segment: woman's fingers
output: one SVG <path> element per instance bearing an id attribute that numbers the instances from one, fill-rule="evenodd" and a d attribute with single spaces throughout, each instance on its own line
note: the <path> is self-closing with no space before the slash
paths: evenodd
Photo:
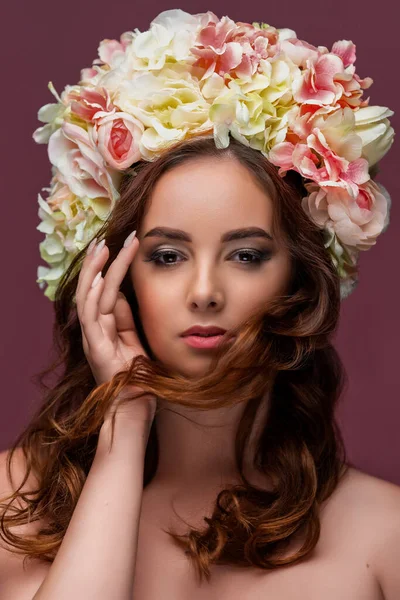
<path id="1" fill-rule="evenodd" d="M 138 245 L 135 240 L 128 246 L 122 248 L 108 269 L 104 279 L 101 275 L 102 269 L 110 252 L 103 239 L 95 250 L 87 254 L 84 260 L 79 277 L 76 295 L 78 317 L 81 323 L 83 343 L 100 344 L 105 332 L 112 340 L 119 330 L 129 330 L 135 329 L 134 321 L 128 304 L 125 298 L 119 298 L 120 292 L 119 288 L 123 280 L 136 252 Z M 96 276 L 98 281 L 94 288 L 92 285 L 96 280 Z M 115 322 L 118 316 L 118 323 Z"/>
<path id="2" fill-rule="evenodd" d="M 104 277 L 102 271 L 109 254 L 109 250 L 105 245 L 97 246 L 98 252 L 89 253 L 85 258 L 79 275 L 76 296 L 77 309 L 82 333 L 82 340 L 85 354 L 97 384 L 110 380 L 118 372 L 129 367 L 133 358 L 138 355 L 146 355 L 138 337 L 133 316 L 130 305 L 120 290 L 120 286 L 139 246 L 139 242 L 133 239 L 131 244 L 122 248 L 115 259 L 110 264 Z"/>
<path id="3" fill-rule="evenodd" d="M 100 314 L 105 315 L 111 314 L 114 311 L 122 282 L 131 263 L 138 247 L 138 244 L 135 239 L 128 247 L 122 247 L 116 258 L 108 269 L 104 279 L 104 290 L 101 297 L 99 305 L 99 310 Z"/>
<path id="4" fill-rule="evenodd" d="M 93 281 L 98 272 L 102 269 L 108 256 L 109 252 L 108 248 L 103 246 L 99 253 L 95 255 L 96 248 L 90 254 L 86 254 L 85 258 L 83 262 L 79 276 L 76 294 L 76 300 L 78 316 L 81 321 L 82 315 L 87 296 Z"/>
<path id="5" fill-rule="evenodd" d="M 115 319 L 115 326 L 119 336 L 122 341 L 126 346 L 130 346 L 133 342 L 137 334 L 136 327 L 130 305 L 123 294 L 119 291 L 113 314 Z"/>
<path id="6" fill-rule="evenodd" d="M 102 327 L 98 319 L 99 313 L 99 303 L 104 287 L 104 280 L 101 276 L 94 288 L 90 283 L 90 288 L 87 294 L 85 302 L 82 311 L 82 318 L 81 320 L 86 338 L 89 346 L 94 346 L 100 344 L 104 336 Z"/>

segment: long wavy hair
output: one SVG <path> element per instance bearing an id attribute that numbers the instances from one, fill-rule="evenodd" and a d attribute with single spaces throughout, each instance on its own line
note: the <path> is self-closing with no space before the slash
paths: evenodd
<path id="1" fill-rule="evenodd" d="M 340 309 L 340 284 L 338 275 L 324 246 L 322 231 L 315 226 L 301 207 L 301 198 L 306 195 L 301 176 L 289 170 L 283 178 L 261 152 L 232 139 L 226 149 L 216 148 L 213 138 L 207 134 L 178 143 L 153 162 L 140 162 L 125 171 L 121 183 L 119 201 L 96 237 L 105 239 L 111 254 L 103 270 L 104 276 L 130 231 L 139 228 L 153 189 L 160 176 L 176 166 L 201 157 L 236 160 L 246 167 L 274 203 L 272 234 L 287 246 L 291 257 L 292 275 L 288 289 L 264 308 L 230 331 L 237 336 L 233 343 L 222 343 L 215 352 L 209 371 L 203 377 L 189 378 L 169 368 L 154 357 L 141 325 L 135 293 L 128 273 L 120 287 L 131 307 L 141 342 L 148 355 L 135 357 L 128 370 L 117 373 L 110 382 L 97 386 L 84 354 L 75 298 L 78 278 L 86 248 L 76 255 L 61 281 L 55 297 L 54 362 L 32 379 L 41 389 L 43 401 L 26 428 L 16 439 L 7 457 L 8 478 L 12 455 L 18 447 L 22 448 L 26 469 L 24 479 L 16 491 L 1 500 L 0 536 L 16 553 L 48 562 L 53 562 L 62 541 L 94 458 L 100 428 L 107 409 L 121 389 L 133 384 L 173 404 L 205 410 L 241 403 L 245 404 L 235 437 L 236 463 L 241 483 L 222 490 L 216 497 L 211 518 L 204 517 L 205 525 L 201 528 L 189 528 L 185 535 L 167 531 L 190 559 L 201 582 L 204 576 L 209 582 L 211 563 L 274 569 L 299 562 L 313 550 L 320 536 L 319 506 L 331 495 L 349 466 L 343 439 L 334 413 L 348 378 L 331 338 L 338 327 Z M 268 409 L 257 442 L 253 467 L 273 485 L 271 490 L 261 489 L 248 481 L 243 471 L 243 459 L 258 408 L 267 391 Z M 143 487 L 151 481 L 157 470 L 159 448 L 156 429 L 157 412 L 149 434 L 145 460 Z M 13 527 L 38 520 L 44 523 L 35 536 L 25 536 L 12 531 Z M 284 558 L 284 550 L 301 533 L 304 540 L 300 550 Z M 38 481 L 37 489 L 21 491 L 32 470 Z M 44 382 L 49 375 L 55 380 L 50 386 Z"/>

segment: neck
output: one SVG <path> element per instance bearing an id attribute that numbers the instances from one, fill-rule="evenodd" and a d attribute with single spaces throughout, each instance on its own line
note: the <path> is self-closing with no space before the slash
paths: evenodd
<path id="1" fill-rule="evenodd" d="M 206 485 L 235 480 L 238 476 L 235 458 L 235 437 L 239 421 L 245 408 L 243 404 L 205 411 L 195 410 L 161 401 L 159 406 L 163 409 L 154 417 L 159 447 L 159 458 L 157 471 L 153 479 L 153 483 L 161 483 L 165 486 L 182 489 L 189 487 L 202 487 Z M 256 442 L 264 424 L 268 403 L 266 394 L 260 403 L 244 457 L 244 467 L 245 475 L 251 474 Z"/>

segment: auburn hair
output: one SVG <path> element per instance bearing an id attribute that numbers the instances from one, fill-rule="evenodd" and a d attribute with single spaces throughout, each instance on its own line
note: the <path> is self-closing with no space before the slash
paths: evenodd
<path id="1" fill-rule="evenodd" d="M 214 355 L 209 372 L 197 379 L 187 378 L 158 361 L 152 353 L 141 325 L 135 293 L 128 273 L 120 288 L 131 306 L 141 343 L 148 354 L 135 357 L 128 370 L 117 373 L 110 382 L 97 386 L 84 353 L 75 299 L 78 278 L 86 248 L 76 254 L 60 283 L 54 300 L 55 318 L 53 334 L 55 359 L 49 367 L 34 376 L 34 383 L 40 387 L 43 401 L 25 429 L 19 434 L 7 456 L 8 477 L 12 455 L 19 446 L 25 458 L 26 468 L 24 479 L 18 489 L 1 501 L 0 535 L 18 555 L 53 562 L 62 541 L 94 458 L 100 428 L 107 409 L 121 389 L 131 383 L 171 403 L 204 410 L 246 403 L 235 437 L 236 463 L 241 483 L 222 490 L 216 497 L 211 518 L 204 518 L 205 525 L 199 529 L 190 527 L 185 535 L 167 531 L 189 557 L 201 582 L 204 576 L 209 582 L 211 564 L 246 566 L 273 569 L 299 562 L 313 550 L 320 536 L 319 506 L 332 494 L 349 465 L 341 432 L 334 416 L 347 379 L 344 367 L 331 339 L 338 326 L 340 310 L 340 280 L 324 244 L 323 233 L 308 217 L 301 206 L 301 198 L 306 195 L 301 175 L 289 170 L 283 177 L 261 152 L 232 138 L 227 148 L 217 148 L 211 135 L 201 135 L 179 142 L 152 162 L 141 161 L 125 171 L 120 184 L 120 198 L 97 234 L 98 240 L 104 238 L 111 254 L 103 270 L 103 277 L 131 231 L 139 228 L 154 186 L 162 174 L 178 165 L 203 158 L 236 160 L 246 167 L 274 204 L 272 232 L 289 250 L 292 267 L 290 284 L 285 294 L 269 301 L 268 306 L 230 331 L 237 336 L 233 343 L 220 344 Z M 267 391 L 269 395 L 268 409 L 256 447 L 254 466 L 260 474 L 273 483 L 272 489 L 264 490 L 250 483 L 243 472 L 243 457 L 261 400 Z M 157 469 L 159 451 L 156 428 L 157 412 L 149 434 L 144 467 L 144 488 L 151 481 Z M 32 538 L 17 533 L 10 528 L 39 520 L 45 523 Z M 299 550 L 287 557 L 282 557 L 283 550 L 301 533 L 305 541 Z M 32 470 L 38 482 L 37 490 L 21 491 Z M 52 385 L 44 383 L 52 375 Z"/>

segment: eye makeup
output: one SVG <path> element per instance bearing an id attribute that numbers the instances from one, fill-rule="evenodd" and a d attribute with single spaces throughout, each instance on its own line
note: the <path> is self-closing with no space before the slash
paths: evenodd
<path id="1" fill-rule="evenodd" d="M 246 260 L 233 261 L 251 268 L 259 267 L 264 262 L 268 261 L 272 256 L 272 250 L 241 249 L 240 249 L 232 253 L 230 256 L 240 255 L 250 257 Z M 154 262 L 155 266 L 163 268 L 168 268 L 172 266 L 176 266 L 180 262 L 184 262 L 186 259 L 176 262 L 167 263 L 161 261 L 167 256 L 182 256 L 181 252 L 171 249 L 158 249 L 149 255 L 149 257 L 143 261 L 146 262 Z"/>

